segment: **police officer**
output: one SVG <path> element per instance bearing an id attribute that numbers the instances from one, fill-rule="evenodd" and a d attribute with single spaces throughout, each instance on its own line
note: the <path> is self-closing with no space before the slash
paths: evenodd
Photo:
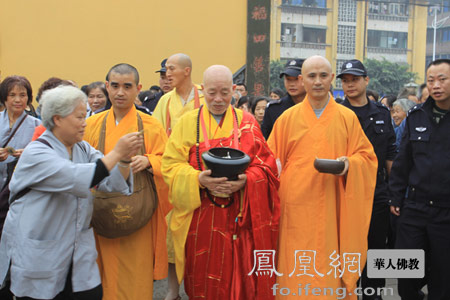
<path id="1" fill-rule="evenodd" d="M 340 74 L 336 77 L 341 79 L 343 90 L 346 96 L 342 104 L 355 112 L 366 135 L 374 148 L 378 161 L 378 169 L 376 186 L 375 190 L 372 214 L 368 237 L 368 249 L 381 249 L 385 248 L 389 227 L 389 207 L 388 203 L 389 199 L 388 185 L 386 180 L 386 176 L 390 171 L 396 152 L 395 142 L 396 138 L 392 124 L 389 109 L 380 103 L 376 102 L 370 101 L 367 95 L 367 88 L 369 81 L 365 67 L 359 60 L 354 59 L 345 62 L 342 66 Z M 363 289 L 369 287 L 376 290 L 385 286 L 385 279 L 368 278 L 366 268 L 364 268 L 361 279 L 361 284 Z M 370 296 L 364 295 L 362 299 L 367 300 L 382 299 L 381 296 Z"/>
<path id="2" fill-rule="evenodd" d="M 428 279 L 428 300 L 443 299 L 450 299 L 450 166 L 450 59 L 439 59 L 430 63 L 426 71 L 427 87 L 430 95 L 425 103 L 417 105 L 410 110 L 407 118 L 399 152 L 393 164 L 389 185 L 391 193 L 391 212 L 398 216 L 397 226 L 396 249 L 424 249 L 426 253 L 426 265 L 430 272 Z M 398 280 L 398 288 L 400 296 L 405 300 L 411 300 L 422 299 L 424 294 L 420 292 L 422 285 L 421 279 L 405 279 Z"/>
<path id="3" fill-rule="evenodd" d="M 267 140 L 277 119 L 284 111 L 298 103 L 302 102 L 306 94 L 303 84 L 299 77 L 304 59 L 295 59 L 287 62 L 284 71 L 280 74 L 280 78 L 284 77 L 284 85 L 287 92 L 286 96 L 282 97 L 281 99 L 269 102 L 266 108 L 264 118 L 261 127 L 262 133 Z"/>
<path id="4" fill-rule="evenodd" d="M 159 100 L 165 93 L 170 92 L 172 88 L 168 79 L 166 75 L 166 63 L 167 59 L 163 59 L 161 63 L 161 68 L 154 73 L 160 73 L 159 86 L 155 85 L 150 87 L 150 89 L 145 91 L 140 92 L 138 97 L 140 101 L 142 106 L 148 109 L 148 111 L 152 114 Z"/>

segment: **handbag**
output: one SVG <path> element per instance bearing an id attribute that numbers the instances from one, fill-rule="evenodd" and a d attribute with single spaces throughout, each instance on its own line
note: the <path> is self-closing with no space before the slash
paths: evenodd
<path id="1" fill-rule="evenodd" d="M 0 238 L 1 234 L 8 210 L 9 210 L 9 198 L 10 194 L 9 185 L 13 173 L 19 159 L 15 159 L 7 164 L 7 177 L 5 182 L 0 192 Z M 18 125 L 11 134 L 5 143 L 2 147 L 3 148 L 7 147 L 8 144 L 14 136 L 17 131 L 27 117 L 27 113 L 25 115 L 18 124 Z"/>
<path id="2" fill-rule="evenodd" d="M 94 206 L 91 224 L 97 234 L 107 238 L 116 238 L 130 235 L 147 224 L 151 218 L 157 206 L 158 199 L 153 174 L 146 169 L 135 174 L 133 178 L 134 187 L 133 194 L 126 196 L 119 192 L 104 192 L 93 190 L 94 200 Z M 104 146 L 105 142 L 107 113 L 102 124 L 99 140 L 98 150 L 104 153 Z M 143 130 L 143 125 L 141 117 L 137 113 L 138 125 L 138 131 Z M 145 148 L 143 144 L 138 154 L 142 156 L 145 152 Z"/>

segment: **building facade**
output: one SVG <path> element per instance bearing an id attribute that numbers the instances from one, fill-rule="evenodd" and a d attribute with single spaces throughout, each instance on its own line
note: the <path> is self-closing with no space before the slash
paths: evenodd
<path id="1" fill-rule="evenodd" d="M 426 54 L 426 64 L 431 63 L 433 56 L 433 44 L 435 44 L 435 59 L 443 58 L 450 59 L 450 0 L 439 0 L 434 2 L 434 6 L 430 7 L 428 11 L 427 33 Z M 436 27 L 436 39 L 434 39 L 434 27 Z M 436 21 L 437 26 L 434 26 L 434 19 L 438 20 Z"/>
<path id="2" fill-rule="evenodd" d="M 274 0 L 272 30 L 273 34 L 272 59 L 279 59 L 306 58 L 312 55 L 321 55 L 327 58 L 332 64 L 334 73 L 339 69 L 345 60 L 356 58 L 362 60 L 366 58 L 375 59 L 385 58 L 390 61 L 409 64 L 411 72 L 418 72 L 420 81 L 424 79 L 425 59 L 425 48 L 428 1 L 412 0 L 381 1 L 357 0 Z M 340 81 L 336 80 L 336 88 L 340 90 Z"/>

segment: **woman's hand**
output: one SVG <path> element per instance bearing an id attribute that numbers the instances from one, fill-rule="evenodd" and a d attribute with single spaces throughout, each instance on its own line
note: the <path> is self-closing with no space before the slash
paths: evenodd
<path id="1" fill-rule="evenodd" d="M 7 148 L 0 148 L 0 161 L 3 161 L 7 159 L 8 155 L 9 155 L 7 150 L 5 149 Z"/>
<path id="2" fill-rule="evenodd" d="M 16 149 L 14 153 L 12 154 L 13 156 L 18 158 L 19 157 L 20 157 L 24 150 L 25 149 Z"/>
<path id="3" fill-rule="evenodd" d="M 133 132 L 135 133 L 130 133 L 123 136 L 119 139 L 114 148 L 114 151 L 118 153 L 122 160 L 131 161 L 131 157 L 135 155 L 139 150 L 143 144 L 144 140 L 142 134 L 138 132 Z"/>

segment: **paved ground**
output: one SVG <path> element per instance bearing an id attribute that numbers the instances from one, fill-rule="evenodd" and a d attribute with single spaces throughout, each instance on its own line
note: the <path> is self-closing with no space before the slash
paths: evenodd
<path id="1" fill-rule="evenodd" d="M 153 300 L 164 300 L 165 294 L 166 296 L 167 286 L 167 279 L 162 280 L 156 281 L 154 283 L 154 287 Z M 182 300 L 187 300 L 189 299 L 185 293 L 184 290 L 184 286 L 183 284 L 180 288 L 180 295 L 182 298 Z"/>
<path id="2" fill-rule="evenodd" d="M 153 299 L 156 300 L 164 300 L 165 295 L 167 288 L 167 280 L 159 280 L 161 281 L 156 281 L 154 284 L 154 294 Z M 400 297 L 398 296 L 397 287 L 397 280 L 395 279 L 389 279 L 388 278 L 386 287 L 388 288 L 392 288 L 393 290 L 393 295 L 390 295 L 388 289 L 388 295 L 382 296 L 384 300 L 400 300 Z M 180 295 L 182 296 L 182 300 L 187 300 L 188 298 L 184 292 L 184 286 L 182 286 L 180 290 Z M 426 288 L 424 288 L 424 292 L 426 293 L 427 292 Z M 426 297 L 425 300 L 427 299 Z"/>

